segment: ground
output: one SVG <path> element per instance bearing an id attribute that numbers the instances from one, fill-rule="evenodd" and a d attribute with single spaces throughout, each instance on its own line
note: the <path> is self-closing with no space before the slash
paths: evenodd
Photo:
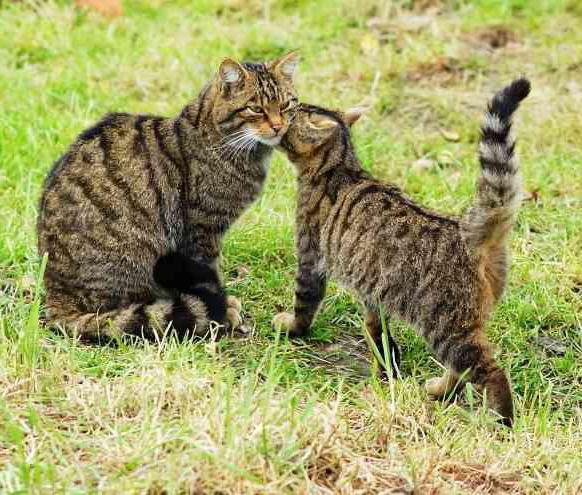
<path id="1" fill-rule="evenodd" d="M 582 152 L 579 141 L 582 134 L 582 9 L 577 1 L 381 1 L 377 0 L 191 1 L 125 1 L 123 16 L 111 18 L 76 10 L 69 1 L 0 2 L 0 405 L 0 492 L 5 493 L 573 493 L 582 492 Z M 274 161 L 264 194 L 227 235 L 223 263 L 230 293 L 242 299 L 248 334 L 213 342 L 92 348 L 46 330 L 42 325 L 41 263 L 36 251 L 35 221 L 42 180 L 52 164 L 79 132 L 110 110 L 175 115 L 197 93 L 224 56 L 262 61 L 295 48 L 303 55 L 297 85 L 303 101 L 344 108 L 365 103 L 371 110 L 353 129 L 359 155 L 368 170 L 403 187 L 413 198 L 436 210 L 459 214 L 472 203 L 477 167 L 476 155 L 479 119 L 491 92 L 524 73 L 532 80 L 533 91 L 517 114 L 516 127 L 526 195 L 511 242 L 513 261 L 508 289 L 487 330 L 503 367 L 510 373 L 515 393 L 517 419 L 512 432 L 499 427 L 470 386 L 456 403 L 430 402 L 422 384 L 441 370 L 422 340 L 409 327 L 396 322 L 394 330 L 403 350 L 403 380 L 381 384 L 370 370 L 359 308 L 353 296 L 332 284 L 310 340 L 292 343 L 270 329 L 272 315 L 292 306 L 295 259 L 293 240 L 295 176 L 290 164 L 279 154 Z"/>

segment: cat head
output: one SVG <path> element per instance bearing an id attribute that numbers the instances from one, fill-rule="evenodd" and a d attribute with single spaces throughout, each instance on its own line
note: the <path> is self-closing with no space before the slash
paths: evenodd
<path id="1" fill-rule="evenodd" d="M 240 63 L 231 59 L 225 59 L 220 66 L 214 82 L 216 89 L 212 115 L 216 127 L 235 147 L 242 147 L 259 142 L 269 146 L 276 146 L 288 129 L 298 101 L 293 82 L 293 77 L 299 58 L 297 52 L 292 52 L 280 58 L 266 63 Z"/>
<path id="2" fill-rule="evenodd" d="M 288 157 L 294 163 L 306 168 L 320 154 L 340 153 L 345 147 L 349 146 L 350 138 L 349 128 L 363 115 L 363 109 L 355 108 L 344 112 L 330 110 L 312 105 L 302 104 L 297 107 L 293 121 L 281 144 Z"/>

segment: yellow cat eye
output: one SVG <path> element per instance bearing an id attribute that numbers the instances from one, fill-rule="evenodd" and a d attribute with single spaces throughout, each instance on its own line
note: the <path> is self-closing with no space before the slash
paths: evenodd
<path id="1" fill-rule="evenodd" d="M 263 113 L 262 107 L 254 105 L 250 105 L 252 106 L 248 106 L 247 109 L 248 110 L 253 113 L 258 114 Z"/>

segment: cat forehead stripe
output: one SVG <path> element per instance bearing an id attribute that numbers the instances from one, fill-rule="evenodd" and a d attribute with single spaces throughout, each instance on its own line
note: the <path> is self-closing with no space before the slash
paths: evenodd
<path id="1" fill-rule="evenodd" d="M 267 68 L 265 64 L 253 63 L 246 62 L 242 65 L 253 73 L 255 77 L 255 86 L 257 93 L 268 100 L 277 100 L 279 97 L 279 85 L 274 76 Z"/>

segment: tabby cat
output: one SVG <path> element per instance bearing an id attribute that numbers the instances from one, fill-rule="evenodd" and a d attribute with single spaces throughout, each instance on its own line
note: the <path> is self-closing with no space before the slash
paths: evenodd
<path id="1" fill-rule="evenodd" d="M 190 103 L 174 118 L 118 113 L 109 114 L 94 126 L 83 132 L 56 163 L 45 181 L 37 227 L 40 253 L 50 255 L 45 274 L 47 316 L 51 323 L 64 327 L 68 332 L 88 339 L 113 338 L 126 334 L 154 339 L 171 324 L 178 337 L 206 334 L 210 321 L 236 326 L 240 324 L 240 303 L 234 298 L 225 296 L 218 272 L 218 259 L 224 233 L 261 191 L 273 149 L 287 130 L 297 102 L 292 76 L 299 59 L 294 52 L 267 63 L 239 63 L 230 59 L 224 60 L 215 76 L 203 89 L 197 99 Z"/>
<path id="2" fill-rule="evenodd" d="M 450 392 L 464 372 L 476 386 L 485 388 L 489 406 L 499 414 L 506 425 L 511 425 L 513 418 L 512 394 L 507 377 L 495 362 L 484 331 L 485 324 L 505 285 L 508 267 L 507 240 L 519 202 L 520 186 L 518 167 L 514 153 L 514 142 L 510 136 L 511 116 L 531 89 L 527 79 L 518 79 L 495 95 L 488 108 L 482 128 L 479 157 L 482 170 L 475 204 L 461 220 L 431 212 L 413 202 L 396 187 L 376 180 L 363 170 L 352 145 L 348 128 L 359 116 L 358 112 L 342 114 L 314 106 L 302 105 L 281 144 L 298 172 L 297 243 L 299 261 L 294 314 L 282 313 L 275 317 L 274 325 L 294 337 L 306 334 L 324 295 L 327 277 L 332 276 L 347 287 L 355 290 L 367 309 L 366 326 L 381 350 L 380 307 L 415 326 L 448 369 L 444 376 L 427 381 L 426 388 L 430 395 L 443 396 Z M 389 337 L 393 353 L 388 357 L 394 365 L 398 365 L 399 354 L 395 342 Z"/>

